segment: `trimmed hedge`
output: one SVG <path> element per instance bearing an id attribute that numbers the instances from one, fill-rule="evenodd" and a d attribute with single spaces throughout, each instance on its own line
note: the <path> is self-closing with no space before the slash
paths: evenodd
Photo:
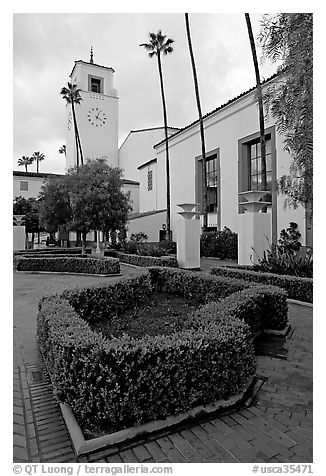
<path id="1" fill-rule="evenodd" d="M 12 253 L 15 255 L 21 255 L 42 254 L 61 255 L 59 254 L 75 255 L 82 254 L 82 248 L 80 247 L 69 248 L 59 247 L 53 248 L 55 247 L 52 247 L 48 248 L 44 248 L 25 250 L 17 250 Z M 86 254 L 91 254 L 92 252 L 91 248 L 86 248 Z"/>
<path id="2" fill-rule="evenodd" d="M 229 319 L 217 325 L 213 324 L 200 330 L 190 329 L 167 336 L 146 337 L 136 340 L 125 335 L 119 339 L 106 340 L 99 334 L 93 332 L 85 321 L 81 319 L 67 300 L 59 296 L 42 298 L 39 307 L 37 333 L 41 352 L 53 384 L 55 394 L 59 400 L 70 404 L 84 429 L 117 431 L 122 429 L 183 412 L 201 404 L 208 404 L 222 398 L 227 398 L 241 391 L 255 372 L 255 359 L 248 326 L 237 319 Z"/>
<path id="3" fill-rule="evenodd" d="M 143 256 L 130 254 L 118 252 L 118 257 L 120 262 L 130 264 L 137 266 L 145 267 L 154 266 L 170 267 L 177 268 L 178 264 L 176 257 L 166 256 L 159 257 Z"/>
<path id="4" fill-rule="evenodd" d="M 66 290 L 61 294 L 62 298 L 66 299 L 75 310 L 84 320 L 89 321 L 110 320 L 126 310 L 141 304 L 147 294 L 151 292 L 152 288 L 149 274 L 146 272 L 143 274 L 134 276 L 105 284 L 98 284 L 85 288 L 75 288 L 70 290 Z"/>
<path id="5" fill-rule="evenodd" d="M 249 326 L 252 333 L 254 334 L 264 329 L 268 329 L 283 330 L 288 321 L 288 314 L 287 295 L 285 291 L 279 288 L 272 286 L 257 285 L 232 294 L 219 302 L 210 302 L 192 313 L 189 317 L 186 324 L 196 328 L 200 328 L 210 322 L 218 322 L 227 318 L 237 318 L 242 320 Z"/>
<path id="6" fill-rule="evenodd" d="M 313 302 L 313 278 L 303 278 L 285 275 L 280 275 L 269 273 L 264 273 L 256 271 L 243 270 L 238 268 L 234 269 L 230 267 L 215 267 L 211 269 L 211 275 L 220 276 L 245 280 L 254 283 L 259 283 L 269 285 L 277 286 L 284 289 L 287 293 L 289 298 L 311 303 Z"/>
<path id="7" fill-rule="evenodd" d="M 118 274 L 120 271 L 120 267 L 118 259 L 114 258 L 101 259 L 93 258 L 88 258 L 80 259 L 80 256 L 76 257 L 66 257 L 62 256 L 54 257 L 36 257 L 14 256 L 14 268 L 18 271 L 39 271 L 56 272 L 75 273 L 98 274 Z"/>
<path id="8" fill-rule="evenodd" d="M 103 255 L 106 257 L 112 257 L 117 258 L 118 256 L 117 250 L 111 249 L 106 249 L 105 251 L 104 249 Z"/>
<path id="9" fill-rule="evenodd" d="M 192 272 L 185 270 L 169 268 L 155 267 L 150 267 L 149 270 L 151 277 L 152 283 L 156 291 L 182 295 L 191 300 L 192 299 L 200 303 L 219 300 L 235 292 L 240 291 L 252 285 L 243 280 L 232 279 L 228 278 L 208 275 L 202 273 Z"/>

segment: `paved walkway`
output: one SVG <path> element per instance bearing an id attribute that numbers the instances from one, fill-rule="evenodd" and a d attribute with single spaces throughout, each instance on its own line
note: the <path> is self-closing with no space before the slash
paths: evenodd
<path id="1" fill-rule="evenodd" d="M 37 304 L 41 296 L 75 285 L 119 278 L 102 278 L 75 276 L 28 275 L 14 274 L 14 428 L 14 462 L 115 462 L 251 462 L 281 462 L 310 463 L 312 459 L 312 309 L 291 304 L 289 313 L 292 329 L 286 341 L 287 360 L 263 356 L 258 357 L 258 375 L 265 379 L 251 407 L 213 419 L 201 424 L 184 427 L 173 433 L 163 433 L 150 440 L 140 441 L 132 446 L 125 447 L 121 446 L 98 452 L 85 458 L 76 458 L 58 405 L 53 398 L 50 384 L 44 373 L 38 351 L 35 333 L 36 325 Z M 122 265 L 123 274 L 132 274 L 143 272 L 138 268 L 133 268 Z M 215 265 L 205 261 L 203 268 Z"/>

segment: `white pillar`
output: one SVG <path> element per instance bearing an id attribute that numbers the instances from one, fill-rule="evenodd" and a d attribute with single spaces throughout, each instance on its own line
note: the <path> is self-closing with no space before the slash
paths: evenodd
<path id="1" fill-rule="evenodd" d="M 183 212 L 178 212 L 181 217 L 177 223 L 177 259 L 179 267 L 187 269 L 200 269 L 200 220 L 197 218 L 198 214 L 196 211 L 192 211 L 197 204 L 180 204 L 182 205 L 177 205 L 183 209 Z"/>
<path id="2" fill-rule="evenodd" d="M 238 263 L 241 265 L 248 265 L 257 264 L 259 259 L 263 258 L 264 252 L 270 248 L 271 242 L 271 213 L 261 213 L 262 208 L 270 204 L 270 202 L 263 202 L 259 200 L 269 192 L 267 191 L 249 191 L 239 193 L 240 197 L 244 198 L 244 202 L 239 202 L 245 209 L 245 213 L 239 214 L 238 219 L 239 226 L 238 229 Z"/>

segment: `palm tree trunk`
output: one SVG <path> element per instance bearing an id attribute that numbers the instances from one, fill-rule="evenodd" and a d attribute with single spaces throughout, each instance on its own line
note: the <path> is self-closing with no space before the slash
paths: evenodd
<path id="1" fill-rule="evenodd" d="M 82 166 L 84 162 L 83 161 L 83 155 L 82 148 L 81 144 L 80 137 L 78 129 L 77 130 L 77 138 L 79 146 L 81 160 L 81 164 Z"/>
<path id="2" fill-rule="evenodd" d="M 27 168 L 27 164 L 25 164 L 25 171 L 27 172 L 28 171 Z"/>
<path id="3" fill-rule="evenodd" d="M 206 161 L 205 140 L 203 123 L 198 82 L 195 61 L 192 46 L 190 30 L 188 13 L 185 13 L 185 17 L 187 36 L 189 49 L 191 60 L 193 75 L 195 90 L 196 99 L 199 118 L 200 131 L 202 154 L 202 178 L 203 200 L 203 207 L 204 215 L 203 226 L 203 230 L 206 231 L 208 227 L 207 196 L 207 174 Z"/>
<path id="4" fill-rule="evenodd" d="M 78 133 L 76 117 L 75 114 L 74 103 L 73 101 L 71 102 L 73 118 L 75 135 L 76 153 L 76 157 L 77 161 L 76 166 L 77 164 L 77 172 L 79 169 L 79 154 L 78 137 Z"/>
<path id="5" fill-rule="evenodd" d="M 266 168 L 266 142 L 265 137 L 264 116 L 263 105 L 262 90 L 261 86 L 257 56 L 253 34 L 251 24 L 249 13 L 245 13 L 245 15 L 247 26 L 250 43 L 254 66 L 256 79 L 257 97 L 258 101 L 259 113 L 260 135 L 261 152 L 262 166 L 262 185 L 264 191 L 267 187 Z"/>
<path id="6" fill-rule="evenodd" d="M 37 158 L 36 162 L 37 168 L 37 174 L 39 171 L 39 161 Z"/>
<path id="7" fill-rule="evenodd" d="M 166 220 L 168 240 L 171 240 L 171 214 L 170 193 L 170 178 L 169 157 L 168 140 L 167 121 L 167 117 L 166 104 L 165 100 L 163 78 L 161 60 L 159 52 L 157 55 L 161 90 L 163 111 L 164 125 L 165 136 L 166 152 L 166 174 L 167 196 L 167 220 Z"/>

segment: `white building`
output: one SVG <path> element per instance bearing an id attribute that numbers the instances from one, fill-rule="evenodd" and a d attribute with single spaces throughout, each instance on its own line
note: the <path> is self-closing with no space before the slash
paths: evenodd
<path id="1" fill-rule="evenodd" d="M 76 61 L 70 76 L 71 80 L 81 91 L 82 103 L 75 106 L 78 126 L 85 159 L 104 157 L 111 166 L 119 166 L 123 171 L 123 189 L 131 192 L 133 211 L 128 227 L 128 233 L 145 232 L 151 241 L 158 241 L 164 234 L 166 223 L 166 172 L 164 127 L 131 130 L 118 150 L 118 97 L 113 85 L 113 68 L 94 64 L 92 54 L 90 62 Z M 209 213 L 208 219 L 210 228 L 220 230 L 226 226 L 235 232 L 239 232 L 239 215 L 244 211 L 238 194 L 250 190 L 261 190 L 263 180 L 260 153 L 258 111 L 254 87 L 213 110 L 204 116 L 205 143 L 206 147 Z M 169 127 L 171 218 L 172 234 L 176 236 L 177 222 L 180 218 L 178 205 L 182 203 L 199 203 L 202 216 L 202 163 L 199 125 L 197 121 L 180 129 Z M 298 223 L 303 245 L 312 246 L 312 226 L 305 217 L 305 211 L 301 205 L 295 210 L 284 207 L 285 197 L 277 194 L 273 187 L 273 182 L 282 175 L 288 173 L 291 160 L 290 155 L 283 150 L 284 140 L 277 132 L 272 117 L 266 122 L 266 179 L 269 192 L 265 198 L 272 203 L 265 211 L 271 215 L 271 240 L 276 242 L 282 229 L 287 227 L 291 221 Z M 39 174 L 14 172 L 14 196 L 36 196 L 45 177 L 52 174 Z M 71 120 L 71 105 L 66 106 L 67 124 L 67 151 L 66 168 L 76 164 L 74 129 Z M 263 89 L 278 80 L 279 76 L 275 75 L 264 82 Z"/>
<path id="2" fill-rule="evenodd" d="M 209 212 L 208 221 L 212 229 L 222 230 L 225 226 L 238 233 L 238 214 L 243 212 L 243 206 L 239 205 L 238 193 L 250 190 L 262 190 L 262 175 L 260 151 L 258 109 L 255 99 L 255 88 L 252 88 L 205 115 L 204 122 L 207 168 Z M 199 203 L 202 213 L 202 165 L 199 123 L 195 121 L 172 134 L 169 138 L 171 213 L 171 227 L 175 237 L 179 210 L 178 203 Z M 151 240 L 158 240 L 166 217 L 166 190 L 165 139 L 153 144 L 154 153 L 151 160 L 144 163 L 135 164 L 139 172 L 138 179 L 140 183 L 140 204 L 139 213 L 134 215 L 129 224 L 129 229 L 133 232 L 143 231 L 150 235 Z M 272 117 L 266 122 L 267 168 L 266 179 L 270 192 L 266 198 L 273 203 L 265 210 L 272 215 L 272 241 L 276 242 L 282 229 L 287 227 L 291 221 L 298 223 L 303 245 L 312 246 L 312 226 L 305 217 L 305 210 L 301 205 L 295 210 L 284 207 L 285 197 L 277 194 L 273 187 L 273 182 L 282 175 L 288 173 L 291 160 L 290 155 L 283 150 L 284 140 L 276 131 L 275 122 Z M 134 172 L 134 165 L 129 162 L 127 158 L 120 156 L 119 166 L 125 169 L 126 176 Z M 265 87 L 279 79 L 276 75 L 263 83 Z M 139 156 L 139 151 L 134 152 L 134 156 Z"/>

